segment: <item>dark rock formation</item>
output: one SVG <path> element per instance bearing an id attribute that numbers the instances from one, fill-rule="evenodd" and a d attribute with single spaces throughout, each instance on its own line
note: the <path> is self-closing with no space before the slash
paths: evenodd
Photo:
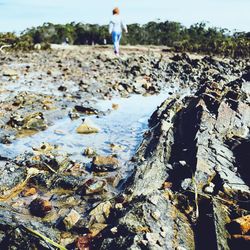
<path id="1" fill-rule="evenodd" d="M 230 236 L 226 226 L 234 217 L 249 213 L 249 202 L 250 194 L 247 164 L 249 157 L 249 132 L 250 122 L 249 87 L 250 83 L 240 79 L 226 84 L 217 84 L 209 82 L 201 86 L 195 95 L 181 99 L 173 99 L 165 101 L 152 116 L 149 122 L 149 129 L 134 159 L 135 169 L 127 181 L 125 190 L 122 194 L 122 201 L 117 198 L 113 205 L 115 211 L 113 217 L 109 219 L 110 224 L 94 242 L 94 247 L 99 249 L 235 249 L 233 241 L 243 241 L 243 248 L 249 244 L 246 237 Z M 111 229 L 115 227 L 117 231 Z"/>
<path id="2" fill-rule="evenodd" d="M 250 211 L 249 168 L 250 87 L 249 78 L 249 59 L 233 60 L 186 54 L 175 54 L 147 52 L 132 52 L 116 59 L 106 51 L 94 47 L 85 49 L 45 51 L 24 54 L 8 55 L 9 59 L 0 59 L 0 63 L 6 64 L 7 69 L 13 67 L 18 74 L 1 77 L 0 90 L 0 143 L 11 144 L 15 139 L 44 130 L 68 114 L 71 119 L 89 115 L 102 116 L 108 113 L 96 108 L 96 99 L 110 99 L 115 96 L 127 97 L 132 94 L 152 95 L 166 89 L 173 96 L 167 100 L 154 112 L 149 121 L 149 127 L 139 148 L 131 161 L 125 166 L 115 158 L 101 158 L 89 165 L 69 159 L 67 152 L 59 152 L 57 147 L 45 144 L 40 148 L 33 148 L 33 152 L 15 157 L 9 154 L 7 145 L 1 147 L 7 152 L 0 152 L 0 249 L 58 249 L 51 242 L 34 234 L 31 229 L 68 249 L 82 248 L 99 249 L 166 249 L 187 250 L 197 249 L 206 250 L 249 249 L 249 230 L 234 231 L 229 227 L 242 218 L 246 218 Z M 78 132 L 83 133 L 89 132 L 90 127 L 86 121 Z M 121 181 L 120 171 L 126 173 L 133 168 L 127 179 Z M 93 157 L 96 153 L 88 148 L 83 154 Z M 35 213 L 30 206 L 32 200 L 36 201 L 34 205 Z M 186 97 L 178 96 L 177 92 L 186 93 Z M 45 209 L 48 205 L 42 201 L 49 201 L 49 210 Z M 1 76 L 4 69 L 0 69 Z M 80 144 L 79 151 L 83 150 Z M 115 149 L 115 143 L 111 148 Z"/>

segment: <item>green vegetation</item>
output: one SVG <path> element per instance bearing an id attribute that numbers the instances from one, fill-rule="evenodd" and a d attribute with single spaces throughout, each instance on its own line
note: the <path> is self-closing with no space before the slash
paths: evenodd
<path id="1" fill-rule="evenodd" d="M 132 24 L 128 26 L 129 33 L 123 36 L 122 43 L 124 44 L 137 45 L 165 45 L 170 47 L 179 52 L 187 51 L 208 54 L 216 54 L 233 57 L 250 57 L 250 32 L 240 32 L 232 34 L 226 29 L 215 28 L 206 26 L 205 23 L 198 23 L 187 28 L 177 22 L 167 22 L 150 22 L 144 25 Z M 46 23 L 41 26 L 25 30 L 20 36 L 10 33 L 0 34 L 0 45 L 12 43 L 15 49 L 30 49 L 34 44 L 39 43 L 43 45 L 42 48 L 48 48 L 48 44 L 53 43 L 60 44 L 66 42 L 70 44 L 80 45 L 103 44 L 107 42 L 108 44 L 112 43 L 111 38 L 109 34 L 107 25 L 87 24 L 73 22 L 65 25 L 58 24 Z"/>
<path id="2" fill-rule="evenodd" d="M 6 33 L 0 33 L 0 49 L 6 45 L 11 45 L 11 48 L 7 48 L 9 49 L 20 50 L 24 51 L 28 51 L 34 49 L 34 45 L 35 45 L 33 37 L 30 34 L 24 33 L 18 36 L 17 35 L 13 33 L 8 32 Z M 48 44 L 42 43 L 41 48 L 42 49 L 46 49 L 50 47 Z"/>

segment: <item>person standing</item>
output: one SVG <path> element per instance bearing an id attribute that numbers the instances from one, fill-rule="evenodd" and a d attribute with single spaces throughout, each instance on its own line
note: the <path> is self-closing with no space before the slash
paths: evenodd
<path id="1" fill-rule="evenodd" d="M 112 40 L 114 45 L 114 52 L 118 57 L 119 55 L 119 46 L 122 35 L 122 33 L 123 29 L 126 33 L 128 32 L 126 24 L 123 22 L 120 16 L 120 12 L 119 8 L 114 8 L 113 11 L 113 15 L 109 24 L 109 32 L 112 36 Z"/>

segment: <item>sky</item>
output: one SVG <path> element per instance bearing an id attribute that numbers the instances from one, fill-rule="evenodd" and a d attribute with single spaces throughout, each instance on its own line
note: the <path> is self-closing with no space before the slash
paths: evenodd
<path id="1" fill-rule="evenodd" d="M 0 32 L 12 31 L 19 32 L 30 27 L 41 25 L 45 22 L 59 23 L 76 22 L 89 23 L 108 24 L 111 14 L 112 9 L 117 6 L 120 7 L 123 18 L 128 24 L 133 23 L 138 23 L 142 24 L 151 21 L 155 21 L 159 20 L 164 21 L 177 21 L 187 26 L 203 21 L 208 23 L 208 26 L 227 28 L 232 31 L 250 31 L 250 0 L 0 0 Z"/>

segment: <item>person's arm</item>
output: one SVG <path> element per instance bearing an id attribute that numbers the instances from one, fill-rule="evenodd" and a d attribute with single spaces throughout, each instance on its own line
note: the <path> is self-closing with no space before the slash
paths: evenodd
<path id="1" fill-rule="evenodd" d="M 122 27 L 127 34 L 128 32 L 127 25 L 122 21 L 121 22 Z"/>
<path id="2" fill-rule="evenodd" d="M 109 26 L 109 33 L 111 34 L 113 30 L 113 25 L 114 25 L 112 21 L 110 21 Z"/>

